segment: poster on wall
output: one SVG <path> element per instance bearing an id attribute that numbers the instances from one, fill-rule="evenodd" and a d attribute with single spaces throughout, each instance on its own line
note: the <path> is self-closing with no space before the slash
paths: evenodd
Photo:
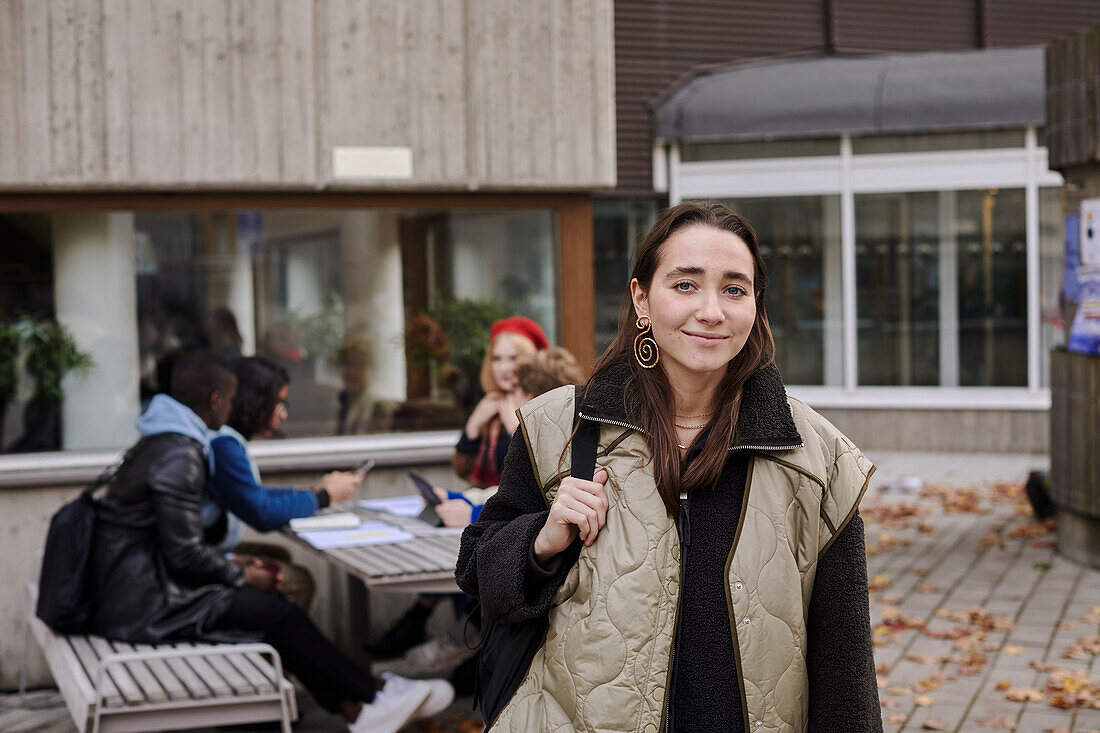
<path id="1" fill-rule="evenodd" d="M 1066 300 L 1077 302 L 1079 297 L 1076 272 L 1080 262 L 1080 216 L 1076 214 L 1067 214 L 1065 218 L 1065 247 L 1063 285 L 1063 293 Z"/>
<path id="2" fill-rule="evenodd" d="M 1083 265 L 1077 268 L 1077 278 L 1079 290 L 1079 305 L 1070 329 L 1067 349 L 1073 352 L 1092 355 L 1100 355 L 1100 265 Z"/>
<path id="3" fill-rule="evenodd" d="M 1080 237 L 1080 262 L 1085 265 L 1100 265 L 1100 199 L 1088 199 L 1081 202 Z"/>

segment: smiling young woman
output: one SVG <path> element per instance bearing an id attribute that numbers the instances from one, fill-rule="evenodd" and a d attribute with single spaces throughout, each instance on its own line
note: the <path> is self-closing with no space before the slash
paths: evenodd
<path id="1" fill-rule="evenodd" d="M 810 408 L 787 395 L 777 368 L 765 304 L 767 275 L 756 236 L 749 224 L 719 204 L 684 203 L 663 212 L 643 242 L 621 307 L 617 334 L 579 397 L 571 386 L 550 392 L 520 408 L 521 428 L 510 446 L 498 492 L 464 534 L 456 575 L 461 588 L 481 599 L 483 615 L 502 623 L 546 615 L 549 630 L 491 726 L 493 730 L 804 731 L 881 731 L 881 723 L 870 633 L 863 526 L 856 509 L 874 468 L 852 443 Z M 566 475 L 573 416 L 600 424 L 595 476 L 588 482 Z"/>

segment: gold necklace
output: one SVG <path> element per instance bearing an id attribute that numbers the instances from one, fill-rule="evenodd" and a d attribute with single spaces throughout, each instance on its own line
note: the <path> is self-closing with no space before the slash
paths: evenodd
<path id="1" fill-rule="evenodd" d="M 691 426 L 679 424 L 674 422 L 675 426 L 683 429 L 692 430 L 699 430 L 705 428 L 707 424 L 696 426 Z"/>
<path id="2" fill-rule="evenodd" d="M 703 417 L 708 417 L 714 414 L 714 410 L 710 412 L 701 414 L 693 415 L 682 415 L 674 414 L 674 417 L 681 419 L 689 419 Z"/>

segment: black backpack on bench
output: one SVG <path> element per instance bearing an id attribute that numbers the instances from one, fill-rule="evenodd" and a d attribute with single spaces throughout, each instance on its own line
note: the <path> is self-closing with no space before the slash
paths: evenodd
<path id="1" fill-rule="evenodd" d="M 96 529 L 97 511 L 94 493 L 113 479 L 124 462 L 134 454 L 139 441 L 119 463 L 106 469 L 99 477 L 83 489 L 78 497 L 61 507 L 51 518 L 46 539 L 39 577 L 36 616 L 57 632 L 74 634 L 86 632 L 91 619 L 94 602 L 90 565 Z"/>
<path id="2" fill-rule="evenodd" d="M 480 706 L 488 731 L 525 678 L 535 654 L 543 642 L 548 626 L 548 619 L 545 615 L 515 623 L 498 623 L 482 617 L 482 638 L 478 663 L 475 701 Z M 583 388 L 577 386 L 575 399 L 574 422 L 577 427 L 572 443 L 571 476 L 590 481 L 594 474 L 599 435 L 599 424 L 593 421 L 580 419 L 578 414 Z"/>

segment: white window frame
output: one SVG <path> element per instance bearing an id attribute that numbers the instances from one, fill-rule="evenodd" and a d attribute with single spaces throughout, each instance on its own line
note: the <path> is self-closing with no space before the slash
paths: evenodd
<path id="1" fill-rule="evenodd" d="M 851 135 L 841 135 L 838 156 L 681 162 L 678 145 L 669 145 L 667 170 L 670 205 L 691 199 L 780 197 L 839 195 L 841 203 L 841 282 L 843 353 L 843 386 L 791 385 L 791 393 L 818 407 L 932 409 L 1013 409 L 1044 410 L 1050 407 L 1050 389 L 1041 387 L 1041 341 L 1039 187 L 1062 187 L 1063 177 L 1048 168 L 1047 150 L 1039 145 L 1036 127 L 1027 127 L 1024 147 L 854 155 Z M 858 357 L 856 319 L 855 196 L 859 194 L 975 190 L 988 188 L 1017 188 L 1025 190 L 1028 383 L 1024 388 L 957 387 L 957 362 L 940 374 L 947 384 L 937 387 L 858 387 Z M 940 341 L 950 337 L 952 323 L 948 323 Z M 958 350 L 940 350 L 946 359 Z"/>

